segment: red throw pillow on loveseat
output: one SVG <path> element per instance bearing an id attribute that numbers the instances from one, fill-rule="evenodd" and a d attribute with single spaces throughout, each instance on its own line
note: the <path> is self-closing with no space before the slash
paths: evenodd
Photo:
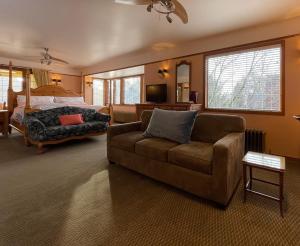
<path id="1" fill-rule="evenodd" d="M 84 123 L 83 119 L 82 114 L 74 114 L 72 115 L 63 115 L 59 116 L 59 120 L 61 125 L 65 126 L 70 125 L 76 125 Z"/>

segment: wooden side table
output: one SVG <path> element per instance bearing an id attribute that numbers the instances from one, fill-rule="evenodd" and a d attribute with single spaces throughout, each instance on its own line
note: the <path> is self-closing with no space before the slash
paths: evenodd
<path id="1" fill-rule="evenodd" d="M 0 124 L 2 129 L 2 133 L 6 138 L 8 135 L 8 110 L 0 110 L 0 115 L 3 120 L 1 122 L 0 120 Z"/>
<path id="2" fill-rule="evenodd" d="M 279 202 L 281 215 L 283 218 L 283 202 L 284 198 L 283 194 L 284 182 L 284 174 L 286 170 L 285 157 L 270 155 L 261 153 L 251 152 L 249 150 L 243 159 L 243 169 L 244 191 L 244 203 L 246 200 L 247 192 L 253 193 L 260 196 L 274 200 Z M 279 186 L 279 196 L 277 197 L 272 196 L 256 191 L 252 189 L 252 184 L 253 180 L 265 183 L 270 185 Z M 254 178 L 252 172 L 252 168 L 262 169 L 268 171 L 277 173 L 279 176 L 279 183 L 275 183 L 263 180 L 256 178 Z M 249 181 L 247 175 L 247 168 L 249 168 L 250 176 Z"/>

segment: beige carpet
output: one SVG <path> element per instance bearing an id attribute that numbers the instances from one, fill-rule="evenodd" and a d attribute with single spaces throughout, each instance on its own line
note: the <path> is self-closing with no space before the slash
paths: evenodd
<path id="1" fill-rule="evenodd" d="M 240 186 L 227 210 L 222 210 L 210 203 L 115 165 L 108 165 L 106 154 L 105 135 L 91 140 L 66 144 L 51 148 L 44 155 L 37 155 L 34 147 L 25 147 L 19 134 L 14 134 L 8 139 L 0 138 L 0 245 L 31 245 L 154 245 L 300 245 L 300 163 L 289 163 L 286 178 L 287 207 L 286 217 L 281 219 L 277 202 L 274 202 L 249 194 L 247 204 L 242 203 L 242 191 Z M 259 176 L 267 176 L 261 172 Z"/>

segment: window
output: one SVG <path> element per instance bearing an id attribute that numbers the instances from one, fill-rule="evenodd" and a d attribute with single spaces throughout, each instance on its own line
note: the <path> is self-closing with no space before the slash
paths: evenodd
<path id="1" fill-rule="evenodd" d="M 8 84 L 9 83 L 8 78 L 7 76 L 3 76 L 1 73 L 0 80 L 0 103 L 2 103 L 7 102 L 7 98 Z"/>
<path id="2" fill-rule="evenodd" d="M 8 98 L 7 97 L 8 88 L 9 84 L 9 70 L 7 69 L 0 69 L 0 102 L 7 102 Z M 18 92 L 22 91 L 23 89 L 23 81 L 24 83 L 23 71 L 15 70 L 13 70 L 12 75 L 12 87 L 13 91 Z"/>
<path id="3" fill-rule="evenodd" d="M 120 104 L 120 105 L 125 104 L 131 104 L 140 103 L 141 100 L 142 76 L 138 75 L 140 76 L 129 77 L 125 77 L 117 78 L 106 80 L 107 82 L 106 91 L 105 93 L 107 102 L 110 103 L 117 105 Z M 111 96 L 111 101 L 110 99 Z"/>
<path id="4" fill-rule="evenodd" d="M 94 79 L 93 82 L 93 105 L 104 105 L 104 80 L 100 79 Z"/>
<path id="5" fill-rule="evenodd" d="M 131 104 L 140 103 L 141 97 L 141 77 L 132 77 L 130 78 L 125 78 L 124 81 L 124 103 L 127 104 Z"/>
<path id="6" fill-rule="evenodd" d="M 115 80 L 111 80 L 112 90 L 112 96 L 113 102 L 111 103 L 116 104 L 120 104 L 121 96 L 121 80 L 119 79 L 113 79 Z"/>
<path id="7" fill-rule="evenodd" d="M 217 109 L 251 111 L 281 112 L 282 105 L 281 98 L 281 72 L 282 66 L 281 64 L 282 44 L 276 44 L 262 47 L 227 53 L 206 56 L 205 61 L 206 67 L 205 71 L 206 81 L 206 108 L 211 109 Z"/>

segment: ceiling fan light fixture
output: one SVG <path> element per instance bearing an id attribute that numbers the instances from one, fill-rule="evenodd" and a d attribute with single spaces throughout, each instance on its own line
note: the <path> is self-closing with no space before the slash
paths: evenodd
<path id="1" fill-rule="evenodd" d="M 170 13 L 180 18 L 183 23 L 186 24 L 188 23 L 188 14 L 185 9 L 183 5 L 178 1 L 180 0 L 114 0 L 116 3 L 125 4 L 139 5 L 143 5 L 147 6 L 146 8 L 147 12 L 151 13 L 152 12 L 156 12 L 162 15 L 166 16 L 167 22 L 172 23 L 174 19 L 170 17 Z"/>
<path id="2" fill-rule="evenodd" d="M 150 12 L 151 12 L 153 7 L 153 3 L 149 4 L 147 7 L 147 11 Z"/>
<path id="3" fill-rule="evenodd" d="M 166 15 L 166 18 L 169 23 L 172 23 L 173 20 L 172 19 L 169 15 Z"/>

